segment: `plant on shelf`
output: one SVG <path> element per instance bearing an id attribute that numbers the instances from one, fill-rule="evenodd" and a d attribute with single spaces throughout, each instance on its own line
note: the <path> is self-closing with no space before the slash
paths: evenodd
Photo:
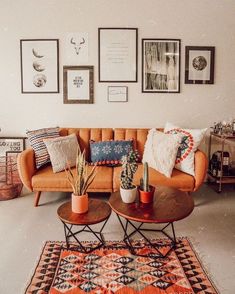
<path id="1" fill-rule="evenodd" d="M 140 202 L 145 203 L 151 203 L 153 200 L 154 193 L 156 188 L 150 185 L 149 184 L 149 174 L 148 163 L 146 162 L 144 162 L 143 167 L 143 176 L 140 180 L 139 195 Z"/>
<path id="2" fill-rule="evenodd" d="M 68 163 L 65 169 L 67 179 L 71 186 L 73 191 L 72 196 L 72 211 L 76 213 L 84 213 L 88 211 L 88 197 L 87 190 L 95 178 L 95 177 L 97 173 L 96 169 L 96 165 L 93 166 L 89 172 L 89 167 L 87 161 L 86 163 L 85 154 L 85 150 L 81 153 L 79 149 L 78 152 L 76 160 L 76 166 L 74 170 L 71 168 L 69 164 Z"/>
<path id="3" fill-rule="evenodd" d="M 133 183 L 133 181 L 134 175 L 137 170 L 138 166 L 138 164 L 137 164 L 139 156 L 137 151 L 132 150 L 126 155 L 121 158 L 122 168 L 120 178 L 120 192 L 123 202 L 127 203 L 131 203 L 135 201 L 137 188 L 136 187 Z"/>

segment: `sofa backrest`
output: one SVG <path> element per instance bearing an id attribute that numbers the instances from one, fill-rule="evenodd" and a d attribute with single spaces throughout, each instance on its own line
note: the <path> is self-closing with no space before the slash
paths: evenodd
<path id="1" fill-rule="evenodd" d="M 65 136 L 74 133 L 77 135 L 78 140 L 81 150 L 86 150 L 86 159 L 89 160 L 90 149 L 89 144 L 89 140 L 99 141 L 112 140 L 125 140 L 134 139 L 134 148 L 137 149 L 140 155 L 140 160 L 142 160 L 144 150 L 144 146 L 146 141 L 149 129 L 145 128 L 146 129 L 128 128 L 117 128 L 113 129 L 109 128 L 60 128 L 60 135 Z M 156 129 L 161 131 L 164 129 Z"/>

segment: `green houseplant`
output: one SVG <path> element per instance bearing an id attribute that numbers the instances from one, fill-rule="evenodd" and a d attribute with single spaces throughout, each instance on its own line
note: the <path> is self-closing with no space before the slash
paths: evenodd
<path id="1" fill-rule="evenodd" d="M 76 160 L 76 166 L 74 172 L 68 163 L 67 167 L 65 169 L 67 179 L 71 186 L 73 191 L 72 196 L 72 211 L 76 213 L 84 213 L 88 211 L 88 197 L 87 190 L 93 181 L 95 177 L 97 172 L 96 170 L 97 166 L 95 164 L 89 171 L 89 167 L 88 164 L 85 159 L 85 150 L 81 153 L 79 149 L 78 152 Z"/>
<path id="2" fill-rule="evenodd" d="M 153 198 L 155 190 L 155 187 L 149 185 L 149 174 L 148 163 L 146 162 L 144 162 L 143 167 L 143 176 L 140 180 L 140 184 L 139 189 L 138 188 L 140 202 L 145 203 L 149 203 L 153 202 Z"/>
<path id="3" fill-rule="evenodd" d="M 135 201 L 137 188 L 136 187 L 133 183 L 133 181 L 134 175 L 137 170 L 138 166 L 137 162 L 139 156 L 137 151 L 135 151 L 131 150 L 127 155 L 123 156 L 121 161 L 122 165 L 122 168 L 120 176 L 120 194 L 123 201 L 123 202 L 127 203 L 131 203 Z"/>

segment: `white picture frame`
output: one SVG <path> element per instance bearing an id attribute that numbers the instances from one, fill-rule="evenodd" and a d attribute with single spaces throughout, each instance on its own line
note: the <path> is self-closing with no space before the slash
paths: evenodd
<path id="1" fill-rule="evenodd" d="M 128 100 L 128 87 L 126 86 L 108 86 L 108 102 L 127 102 Z"/>
<path id="2" fill-rule="evenodd" d="M 137 82 L 137 68 L 138 47 L 137 43 L 138 39 L 138 28 L 98 28 L 99 54 L 99 82 Z"/>
<path id="3" fill-rule="evenodd" d="M 89 34 L 85 32 L 75 32 L 73 33 L 68 33 L 66 37 L 65 48 L 65 64 L 70 65 L 86 64 L 88 63 L 89 55 Z"/>

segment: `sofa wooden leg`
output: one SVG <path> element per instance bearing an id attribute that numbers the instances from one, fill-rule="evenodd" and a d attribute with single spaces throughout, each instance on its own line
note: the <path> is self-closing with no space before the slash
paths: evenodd
<path id="1" fill-rule="evenodd" d="M 34 208 L 35 207 L 37 207 L 40 199 L 41 191 L 36 191 L 35 196 Z"/>

